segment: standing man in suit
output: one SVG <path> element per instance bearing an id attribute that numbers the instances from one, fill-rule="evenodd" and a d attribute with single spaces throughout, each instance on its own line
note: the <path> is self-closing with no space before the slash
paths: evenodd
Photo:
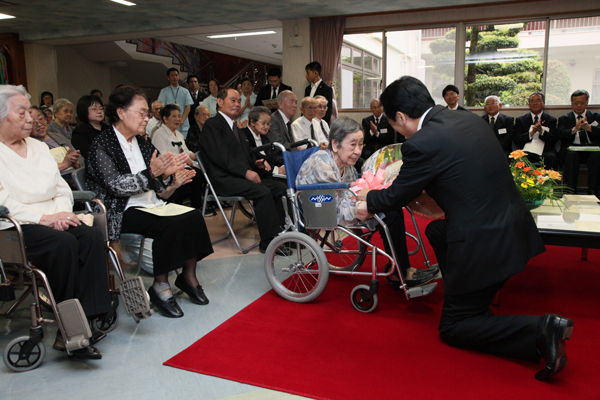
<path id="1" fill-rule="evenodd" d="M 458 87 L 454 85 L 447 85 L 442 92 L 442 96 L 447 104 L 447 108 L 451 110 L 455 110 L 470 111 L 463 106 L 458 105 L 459 95 L 460 93 Z"/>
<path id="2" fill-rule="evenodd" d="M 515 131 L 514 128 L 514 118 L 510 116 L 502 114 L 499 112 L 502 107 L 500 97 L 493 95 L 487 97 L 486 96 L 484 109 L 486 113 L 482 118 L 491 127 L 507 158 L 509 160 L 508 156 L 512 151 L 513 139 Z"/>
<path id="3" fill-rule="evenodd" d="M 434 250 L 443 275 L 445 296 L 439 330 L 442 340 L 452 346 L 539 362 L 540 356 L 546 360 L 546 367 L 536 374 L 536 379 L 546 379 L 560 371 L 566 364 L 565 340 L 571 337 L 573 321 L 558 315 L 533 316 L 517 315 L 495 317 L 489 307 L 495 295 L 511 276 L 523 270 L 530 258 L 546 250 L 533 219 L 515 184 L 500 148 L 492 135 L 482 133 L 490 128 L 474 113 L 453 112 L 435 104 L 424 84 L 414 77 L 404 76 L 387 87 L 380 98 L 392 126 L 408 140 L 402 145 L 403 165 L 399 174 L 388 189 L 358 192 L 359 200 L 367 200 L 357 204 L 357 217 L 363 219 L 374 213 L 398 210 L 426 190 L 445 212 L 445 218 L 431 222 L 425 231 Z"/>
<path id="4" fill-rule="evenodd" d="M 269 142 L 278 142 L 285 146 L 287 151 L 291 151 L 290 144 L 294 142 L 291 126 L 291 120 L 296 113 L 298 106 L 296 95 L 291 91 L 286 90 L 286 91 L 281 92 L 278 98 L 278 105 L 279 109 L 272 113 L 271 126 L 268 133 Z"/>
<path id="5" fill-rule="evenodd" d="M 388 119 L 383 113 L 383 107 L 380 103 L 379 99 L 373 99 L 370 104 L 370 108 L 372 115 L 363 119 L 362 122 L 362 127 L 365 134 L 365 138 L 364 145 L 361 157 L 365 160 L 369 158 L 372 154 L 381 148 L 394 142 L 395 131 L 390 125 Z M 404 142 L 404 137 L 402 136 L 399 140 L 399 142 Z"/>
<path id="6" fill-rule="evenodd" d="M 268 70 L 267 74 L 268 84 L 262 87 L 259 91 L 256 98 L 254 105 L 257 106 L 263 106 L 263 100 L 278 99 L 278 97 L 283 91 L 287 90 L 292 91 L 292 87 L 282 83 L 282 76 L 281 69 L 277 67 L 273 67 Z M 271 112 L 273 113 L 278 109 L 271 109 Z"/>
<path id="7" fill-rule="evenodd" d="M 261 240 L 259 248 L 263 254 L 271 240 L 283 229 L 285 216 L 281 199 L 286 194 L 286 185 L 261 175 L 261 170 L 270 170 L 270 165 L 262 160 L 257 160 L 250 150 L 247 138 L 243 132 L 239 131 L 234 122 L 238 116 L 241 105 L 240 95 L 235 89 L 226 88 L 219 90 L 217 96 L 217 102 L 219 110 L 216 116 L 208 119 L 204 125 L 201 137 L 201 152 L 203 160 L 212 184 L 218 194 L 225 196 L 242 196 L 249 200 L 253 200 L 253 204 Z M 290 251 L 282 247 L 278 250 L 279 254 L 290 255 Z"/>
<path id="8" fill-rule="evenodd" d="M 516 119 L 515 126 L 515 135 L 514 140 L 517 147 L 524 150 L 528 155 L 528 159 L 532 162 L 541 162 L 542 157 L 544 160 L 544 165 L 546 169 L 558 170 L 559 161 L 558 154 L 555 147 L 558 140 L 557 131 L 557 121 L 555 117 L 551 116 L 543 111 L 545 104 L 545 96 L 541 93 L 537 92 L 529 95 L 529 106 L 530 112 Z"/>
<path id="9" fill-rule="evenodd" d="M 193 103 L 190 107 L 190 111 L 188 117 L 190 128 L 196 125 L 195 110 L 206 96 L 199 90 L 200 86 L 198 78 L 196 75 L 189 75 L 187 81 L 189 90 Z"/>
<path id="10" fill-rule="evenodd" d="M 572 111 L 560 117 L 558 121 L 558 136 L 561 141 L 561 145 L 560 156 L 564 163 L 564 173 L 565 183 L 576 192 L 578 181 L 579 166 L 581 162 L 587 162 L 588 170 L 588 194 L 598 195 L 600 174 L 600 152 L 588 152 L 568 151 L 569 146 L 600 146 L 600 114 L 587 110 L 589 98 L 589 93 L 584 90 L 577 90 L 571 94 Z"/>
<path id="11" fill-rule="evenodd" d="M 320 63 L 313 61 L 305 66 L 306 78 L 310 85 L 305 88 L 305 97 L 314 97 L 317 95 L 321 95 L 325 97 L 329 105 L 332 105 L 333 92 L 332 88 L 322 81 L 321 74 L 322 69 Z M 329 124 L 331 124 L 331 120 L 332 106 L 329 106 L 323 119 Z"/>
<path id="12" fill-rule="evenodd" d="M 194 103 L 188 89 L 184 88 L 179 85 L 179 71 L 175 68 L 169 68 L 167 71 L 167 78 L 170 84 L 170 85 L 161 90 L 158 98 L 164 105 L 173 104 L 177 105 L 183 111 L 181 117 L 182 123 L 179 129 L 185 139 L 189 128 L 188 116 L 190 112 L 191 105 Z"/>

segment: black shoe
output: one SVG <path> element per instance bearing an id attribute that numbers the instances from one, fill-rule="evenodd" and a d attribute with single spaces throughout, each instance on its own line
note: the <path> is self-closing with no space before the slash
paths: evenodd
<path id="1" fill-rule="evenodd" d="M 567 363 L 567 359 L 564 340 L 571 338 L 573 327 L 573 320 L 554 314 L 546 314 L 540 322 L 540 327 L 538 332 L 537 347 L 539 353 L 546 362 L 546 367 L 536 373 L 535 378 L 539 380 L 544 380 L 561 371 Z"/>
<path id="2" fill-rule="evenodd" d="M 294 253 L 289 249 L 282 245 L 276 250 L 276 255 L 281 256 L 290 256 Z M 269 244 L 263 241 L 261 241 L 259 245 L 259 251 L 264 254 L 266 253 L 267 248 Z"/>
<path id="3" fill-rule="evenodd" d="M 413 273 L 411 281 L 406 279 L 404 281 L 407 287 L 411 287 L 418 286 L 425 284 L 433 280 L 438 272 L 439 272 L 439 268 L 435 267 L 436 268 L 422 269 L 418 269 Z M 395 288 L 393 289 L 399 290 L 400 286 L 400 282 L 397 271 L 394 271 L 394 273 L 385 279 Z M 384 268 L 384 272 L 388 273 L 391 267 L 391 263 L 388 262 Z"/>
<path id="4" fill-rule="evenodd" d="M 179 318 L 184 316 L 184 314 L 177 303 L 174 296 L 173 296 L 166 300 L 161 300 L 157 293 L 152 285 L 148 290 L 149 295 L 151 303 L 166 317 L 173 318 Z"/>
<path id="5" fill-rule="evenodd" d="M 214 207 L 210 206 L 207 205 L 206 209 L 205 210 L 204 216 L 207 217 L 212 216 L 216 216 L 217 214 L 217 213 Z"/>
<path id="6" fill-rule="evenodd" d="M 187 294 L 191 301 L 197 304 L 202 305 L 206 305 L 210 303 L 204 292 L 201 286 L 193 287 L 188 284 L 185 280 L 182 274 L 181 274 L 176 278 L 175 285 L 177 287 Z"/>
<path id="7" fill-rule="evenodd" d="M 97 360 L 102 359 L 102 354 L 93 346 L 91 345 L 84 348 L 76 350 L 71 352 L 71 356 L 76 358 L 83 359 L 88 359 Z"/>

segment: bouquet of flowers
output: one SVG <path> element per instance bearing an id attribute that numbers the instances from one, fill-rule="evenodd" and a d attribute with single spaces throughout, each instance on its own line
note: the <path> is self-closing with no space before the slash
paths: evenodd
<path id="1" fill-rule="evenodd" d="M 526 153 L 521 150 L 516 150 L 511 153 L 509 157 L 513 159 L 510 166 L 511 172 L 517 187 L 524 200 L 532 209 L 532 204 L 539 206 L 547 197 L 552 201 L 562 201 L 558 197 L 554 195 L 554 191 L 568 189 L 565 185 L 560 185 L 561 175 L 558 171 L 535 167 L 529 160 Z"/>

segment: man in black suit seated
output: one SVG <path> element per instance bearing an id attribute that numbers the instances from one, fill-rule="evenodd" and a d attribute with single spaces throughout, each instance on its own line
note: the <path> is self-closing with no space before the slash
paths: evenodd
<path id="1" fill-rule="evenodd" d="M 572 188 L 576 192 L 578 181 L 579 166 L 581 162 L 587 162 L 588 170 L 588 194 L 598 195 L 600 180 L 600 152 L 591 152 L 569 151 L 568 146 L 600 146 L 600 114 L 587 110 L 589 98 L 589 93 L 584 90 L 577 90 L 571 94 L 572 111 L 560 117 L 558 121 L 558 136 L 561 141 L 560 157 L 564 164 L 564 178 L 565 184 Z"/>
<path id="2" fill-rule="evenodd" d="M 487 97 L 486 96 L 484 109 L 486 113 L 482 118 L 492 129 L 507 157 L 507 160 L 511 160 L 508 157 L 512 150 L 513 140 L 515 131 L 514 124 L 514 118 L 510 116 L 502 114 L 498 111 L 503 107 L 499 96 L 492 95 Z"/>
<path id="3" fill-rule="evenodd" d="M 375 152 L 381 148 L 394 142 L 395 131 L 390 125 L 388 119 L 383 113 L 383 107 L 380 103 L 379 99 L 373 99 L 370 104 L 370 108 L 372 115 L 363 119 L 362 122 L 362 126 L 365 136 L 363 149 L 361 157 L 366 160 Z M 397 139 L 401 142 L 405 141 L 403 136 Z"/>
<path id="4" fill-rule="evenodd" d="M 445 212 L 445 219 L 436 220 L 427 225 L 426 233 L 435 252 L 443 277 L 444 301 L 439 328 L 441 340 L 452 346 L 537 362 L 544 358 L 547 366 L 536 374 L 536 379 L 546 379 L 560 371 L 566 364 L 564 340 L 570 338 L 574 321 L 555 314 L 540 316 L 510 315 L 494 316 L 489 307 L 495 295 L 511 276 L 523 270 L 530 259 L 546 250 L 532 216 L 518 190 L 496 139 L 488 133 L 490 129 L 481 118 L 472 113 L 452 112 L 435 103 L 424 84 L 416 78 L 404 76 L 387 87 L 380 98 L 392 127 L 408 139 L 402 146 L 403 164 L 397 177 L 388 189 L 359 192 L 357 205 L 357 218 L 364 219 L 374 213 L 398 210 L 418 196 L 425 190 Z"/>
<path id="5" fill-rule="evenodd" d="M 545 104 L 545 95 L 539 92 L 529 95 L 529 106 L 530 112 L 520 117 L 516 118 L 515 127 L 515 134 L 514 141 L 517 147 L 524 150 L 528 155 L 528 159 L 532 162 L 541 162 L 542 157 L 544 160 L 544 168 L 557 170 L 559 165 L 558 154 L 555 147 L 558 140 L 557 131 L 557 121 L 555 117 L 551 116 L 543 111 Z"/>
<path id="6" fill-rule="evenodd" d="M 305 97 L 314 97 L 318 95 L 324 96 L 327 101 L 328 108 L 323 119 L 330 125 L 331 123 L 331 117 L 333 104 L 332 100 L 333 96 L 333 91 L 331 87 L 324 82 L 321 77 L 322 68 L 319 62 L 314 61 L 306 65 L 305 69 L 306 73 L 306 78 L 310 85 L 305 88 Z"/>
<path id="7" fill-rule="evenodd" d="M 268 70 L 267 74 L 268 84 L 262 87 L 259 91 L 256 98 L 254 105 L 257 106 L 263 106 L 263 100 L 276 99 L 278 98 L 279 94 L 286 90 L 292 91 L 292 87 L 289 86 L 282 83 L 282 76 L 281 69 L 277 67 L 273 67 Z M 270 110 L 273 114 L 277 109 L 275 108 Z"/>
<path id="8" fill-rule="evenodd" d="M 270 170 L 268 163 L 263 160 L 258 160 L 251 152 L 247 138 L 237 127 L 234 122 L 238 116 L 241 105 L 240 95 L 235 89 L 225 88 L 218 91 L 217 100 L 219 110 L 216 116 L 208 119 L 204 125 L 201 137 L 201 154 L 212 184 L 218 194 L 225 196 L 241 196 L 253 201 L 254 210 L 261 239 L 259 249 L 263 254 L 272 239 L 283 229 L 285 216 L 281 199 L 285 194 L 287 186 L 262 174 L 262 170 Z M 289 250 L 282 247 L 278 250 L 278 254 L 290 254 Z"/>
<path id="9" fill-rule="evenodd" d="M 193 102 L 190 108 L 190 111 L 188 117 L 190 128 L 196 125 L 196 121 L 194 113 L 196 109 L 200 104 L 207 96 L 204 92 L 200 91 L 200 86 L 198 78 L 196 75 L 189 75 L 187 79 L 188 89 L 192 98 Z"/>
<path id="10" fill-rule="evenodd" d="M 459 95 L 460 93 L 458 87 L 454 85 L 447 85 L 442 92 L 442 96 L 447 104 L 447 108 L 451 110 L 455 110 L 470 111 L 462 106 L 458 105 Z"/>
<path id="11" fill-rule="evenodd" d="M 285 146 L 286 150 L 290 152 L 290 143 L 294 143 L 291 126 L 291 120 L 296 113 L 298 106 L 296 95 L 290 91 L 283 91 L 278 97 L 278 105 L 279 109 L 272 113 L 271 124 L 268 134 L 269 141 L 280 143 Z"/>

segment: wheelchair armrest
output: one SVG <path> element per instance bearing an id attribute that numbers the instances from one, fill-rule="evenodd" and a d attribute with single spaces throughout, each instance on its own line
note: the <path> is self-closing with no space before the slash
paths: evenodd
<path id="1" fill-rule="evenodd" d="M 9 214 L 9 212 L 8 208 L 2 205 L 0 205 L 0 217 L 2 217 Z"/>
<path id="2" fill-rule="evenodd" d="M 73 192 L 72 190 L 74 201 L 80 202 L 91 201 L 96 198 L 96 194 L 94 192 L 90 191 L 84 191 L 74 190 Z"/>
<path id="3" fill-rule="evenodd" d="M 341 182 L 339 183 L 321 183 L 311 184 L 299 185 L 295 188 L 299 191 L 304 190 L 309 190 L 332 189 L 349 189 L 350 185 L 350 183 L 345 182 Z"/>

